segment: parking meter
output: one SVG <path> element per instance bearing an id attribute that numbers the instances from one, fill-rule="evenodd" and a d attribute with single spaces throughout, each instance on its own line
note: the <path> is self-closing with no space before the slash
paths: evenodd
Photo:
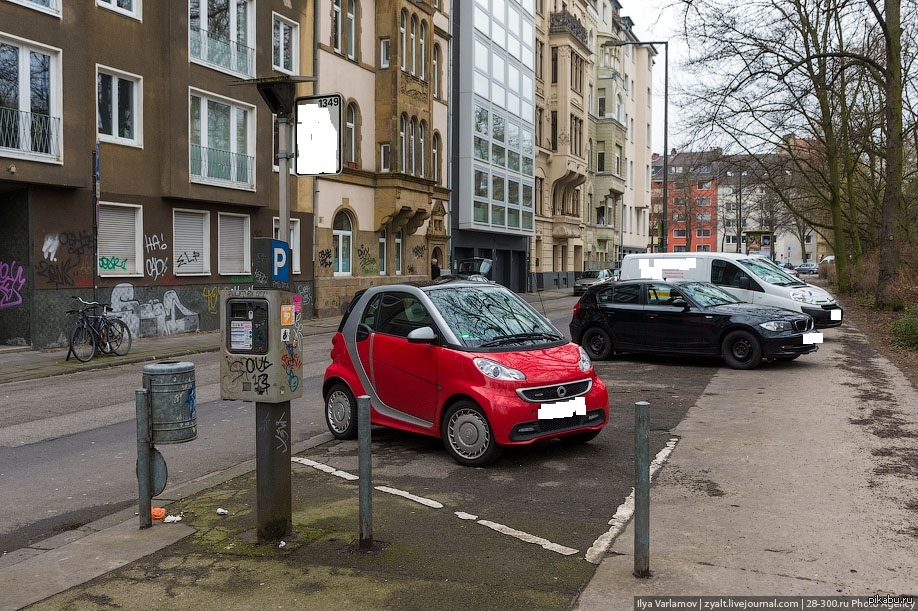
<path id="1" fill-rule="evenodd" d="M 302 396 L 302 367 L 299 317 L 290 292 L 270 289 L 224 290 L 220 294 L 221 352 L 220 375 L 221 399 L 274 403 L 285 402 Z"/>

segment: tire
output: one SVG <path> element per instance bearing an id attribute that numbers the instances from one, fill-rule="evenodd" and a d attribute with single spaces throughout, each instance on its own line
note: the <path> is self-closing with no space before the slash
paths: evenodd
<path id="1" fill-rule="evenodd" d="M 581 339 L 581 344 L 591 359 L 596 360 L 606 360 L 613 354 L 613 342 L 608 332 L 604 329 L 600 327 L 590 327 L 583 335 Z"/>
<path id="2" fill-rule="evenodd" d="M 344 383 L 337 383 L 330 388 L 326 396 L 325 409 L 325 418 L 328 429 L 335 438 L 344 440 L 357 438 L 357 402 L 351 390 Z"/>
<path id="3" fill-rule="evenodd" d="M 762 357 L 762 349 L 759 341 L 754 334 L 745 330 L 736 330 L 729 333 L 725 338 L 722 345 L 723 358 L 731 368 L 743 370 L 753 369 L 761 363 Z"/>
<path id="4" fill-rule="evenodd" d="M 96 349 L 95 337 L 92 332 L 86 325 L 81 323 L 76 326 L 72 333 L 70 340 L 70 352 L 81 362 L 88 362 L 94 356 Z"/>
<path id="5" fill-rule="evenodd" d="M 119 356 L 124 356 L 129 353 L 132 343 L 132 338 L 130 330 L 124 321 L 117 318 L 108 318 L 103 330 L 103 341 L 107 343 L 107 353 L 113 353 Z"/>
<path id="6" fill-rule="evenodd" d="M 595 430 L 567 435 L 560 438 L 563 442 L 570 444 L 581 444 L 590 442 L 598 436 L 601 430 Z"/>
<path id="7" fill-rule="evenodd" d="M 480 407 L 471 401 L 459 401 L 449 408 L 444 416 L 441 430 L 443 442 L 448 452 L 460 466 L 483 467 L 489 465 L 499 458 L 503 450 L 494 440 L 492 428 Z"/>

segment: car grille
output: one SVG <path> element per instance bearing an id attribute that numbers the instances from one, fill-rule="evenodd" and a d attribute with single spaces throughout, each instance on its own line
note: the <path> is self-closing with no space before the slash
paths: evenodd
<path id="1" fill-rule="evenodd" d="M 592 380 L 589 379 L 557 385 L 520 389 L 515 392 L 525 401 L 534 403 L 553 402 L 565 400 L 585 394 L 589 391 L 592 385 Z"/>
<path id="2" fill-rule="evenodd" d="M 513 427 L 510 433 L 510 440 L 515 441 L 521 441 L 549 434 L 586 427 L 595 427 L 605 423 L 605 416 L 602 409 L 588 411 L 585 415 L 577 415 L 565 418 L 549 419 L 541 419 L 536 421 L 521 423 Z"/>
<path id="3" fill-rule="evenodd" d="M 811 318 L 806 319 L 795 319 L 793 322 L 793 327 L 795 331 L 802 332 L 808 331 L 813 328 L 814 324 Z"/>

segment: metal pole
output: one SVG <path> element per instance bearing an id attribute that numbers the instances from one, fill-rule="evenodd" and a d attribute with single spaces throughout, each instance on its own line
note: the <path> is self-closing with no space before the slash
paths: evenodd
<path id="1" fill-rule="evenodd" d="M 139 525 L 140 529 L 152 527 L 152 494 L 151 467 L 152 463 L 151 452 L 151 436 L 149 406 L 147 401 L 148 393 L 146 388 L 141 387 L 135 389 L 136 422 L 137 428 L 137 468 L 139 503 Z"/>
<path id="2" fill-rule="evenodd" d="M 662 231 L 663 235 L 662 248 L 662 252 L 668 252 L 668 221 L 667 217 L 668 201 L 668 171 L 669 167 L 668 160 L 669 153 L 668 142 L 668 111 L 669 107 L 668 103 L 669 91 L 669 64 L 668 41 L 663 41 L 665 55 L 664 86 L 664 132 L 663 136 L 664 140 L 663 179 L 663 201 L 662 214 L 663 218 Z"/>
<path id="3" fill-rule="evenodd" d="M 370 396 L 363 395 L 358 398 L 358 460 L 359 482 L 359 494 L 360 548 L 365 550 L 373 548 L 372 521 L 372 474 L 371 451 L 370 402 Z"/>
<path id="4" fill-rule="evenodd" d="M 256 439 L 257 537 L 259 542 L 277 541 L 292 530 L 291 473 L 290 401 L 275 403 L 256 402 Z"/>
<path id="5" fill-rule="evenodd" d="M 279 232 L 278 239 L 286 243 L 290 243 L 289 224 L 290 217 L 289 202 L 289 144 L 289 131 L 292 124 L 287 114 L 279 114 L 277 118 L 278 124 L 278 155 L 279 177 Z"/>
<path id="6" fill-rule="evenodd" d="M 635 455 L 634 459 L 635 471 L 634 545 L 634 565 L 633 576 L 641 578 L 650 577 L 649 562 L 649 461 L 649 403 L 644 401 L 635 403 Z"/>

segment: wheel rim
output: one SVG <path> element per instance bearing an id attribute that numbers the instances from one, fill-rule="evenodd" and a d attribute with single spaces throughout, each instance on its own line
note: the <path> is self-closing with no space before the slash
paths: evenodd
<path id="1" fill-rule="evenodd" d="M 78 360 L 85 362 L 92 358 L 95 351 L 95 347 L 92 335 L 90 330 L 84 326 L 80 326 L 73 336 L 72 349 Z"/>
<path id="2" fill-rule="evenodd" d="M 731 350 L 733 357 L 739 361 L 748 361 L 751 357 L 753 349 L 750 341 L 745 338 L 739 338 L 732 343 Z"/>
<path id="3" fill-rule="evenodd" d="M 597 355 L 602 354 L 606 347 L 606 342 L 602 334 L 593 332 L 588 338 L 587 347 L 591 353 L 590 356 L 593 357 Z"/>
<path id="4" fill-rule="evenodd" d="M 460 409 L 451 416 L 448 425 L 448 441 L 453 451 L 460 456 L 467 459 L 474 459 L 483 455 L 489 448 L 491 441 L 491 436 L 489 427 L 483 416 L 473 409 Z"/>
<path id="5" fill-rule="evenodd" d="M 345 433 L 349 428 L 351 421 L 351 409 L 350 402 L 347 396 L 343 391 L 337 390 L 330 395 L 327 404 L 326 415 L 328 423 L 333 430 L 338 433 Z"/>

